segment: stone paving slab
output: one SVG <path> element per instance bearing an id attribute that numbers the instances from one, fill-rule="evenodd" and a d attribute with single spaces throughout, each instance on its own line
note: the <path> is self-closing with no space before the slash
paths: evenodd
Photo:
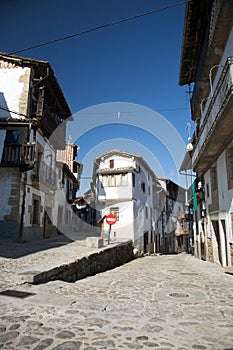
<path id="1" fill-rule="evenodd" d="M 226 274 L 220 266 L 199 260 L 189 255 L 180 254 L 169 256 L 152 256 L 140 258 L 115 269 L 72 283 L 55 281 L 40 285 L 16 285 L 15 289 L 35 294 L 24 299 L 0 296 L 0 349 L 6 349 L 61 350 L 138 349 L 185 350 L 189 349 L 226 350 L 233 349 L 233 277 Z"/>

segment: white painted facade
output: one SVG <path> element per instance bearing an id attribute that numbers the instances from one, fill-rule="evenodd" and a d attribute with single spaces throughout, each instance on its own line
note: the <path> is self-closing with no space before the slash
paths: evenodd
<path id="1" fill-rule="evenodd" d="M 153 190 L 156 178 L 153 172 L 142 158 L 138 155 L 131 154 L 116 150 L 107 153 L 96 158 L 93 175 L 93 179 L 95 183 L 96 197 L 102 218 L 110 213 L 117 213 L 118 221 L 111 227 L 111 234 L 113 238 L 118 239 L 125 238 L 132 239 L 136 247 L 139 247 L 146 251 L 147 247 L 153 240 L 155 229 L 155 209 L 153 201 Z M 103 229 L 106 235 L 108 234 L 109 226 L 104 219 L 103 224 Z"/>

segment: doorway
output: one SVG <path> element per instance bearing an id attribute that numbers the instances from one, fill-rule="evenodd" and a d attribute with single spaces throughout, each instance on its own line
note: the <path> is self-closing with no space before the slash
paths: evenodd
<path id="1" fill-rule="evenodd" d="M 217 244 L 217 251 L 218 257 L 217 257 L 221 265 L 222 265 L 221 247 L 220 237 L 219 228 L 219 224 L 217 220 L 212 220 L 212 225 L 214 232 Z"/>
<path id="2" fill-rule="evenodd" d="M 221 224 L 224 235 L 225 247 L 226 262 L 226 266 L 230 265 L 229 264 L 228 259 L 228 253 L 227 238 L 226 227 L 225 220 L 221 220 Z"/>
<path id="3" fill-rule="evenodd" d="M 144 253 L 147 253 L 147 246 L 149 242 L 148 237 L 148 232 L 145 232 L 144 235 Z"/>
<path id="4" fill-rule="evenodd" d="M 47 208 L 44 213 L 44 235 L 43 233 L 44 238 L 48 238 L 51 237 L 52 233 L 52 222 L 50 217 L 51 215 L 51 208 Z"/>

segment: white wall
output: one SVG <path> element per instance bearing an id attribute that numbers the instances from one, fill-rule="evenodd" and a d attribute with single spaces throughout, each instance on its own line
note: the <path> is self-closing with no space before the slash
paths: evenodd
<path id="1" fill-rule="evenodd" d="M 155 213 L 153 199 L 153 174 L 141 164 L 137 162 L 141 169 L 140 172 L 135 175 L 135 187 L 133 190 L 133 198 L 135 199 L 134 204 L 134 230 L 135 240 L 139 245 L 143 245 L 143 237 L 146 232 L 148 232 L 149 242 L 150 244 L 150 238 L 151 234 L 150 233 L 154 228 L 156 219 L 155 218 Z M 144 193 L 141 187 L 142 183 L 145 183 L 145 191 Z M 145 216 L 147 211 L 147 217 Z"/>
<path id="2" fill-rule="evenodd" d="M 22 103 L 20 107 L 20 102 L 22 98 L 27 100 L 29 86 L 30 68 L 17 67 L 11 64 L 5 63 L 7 62 L 0 61 L 0 102 L 3 107 L 10 110 L 18 113 L 22 113 L 27 114 L 27 105 L 24 106 L 24 111 L 22 108 Z M 0 118 L 10 117 L 14 118 L 18 118 L 17 114 L 0 110 Z"/>
<path id="3" fill-rule="evenodd" d="M 108 215 L 110 212 L 110 208 L 113 207 L 119 207 L 119 221 L 116 222 L 116 224 L 112 225 L 111 232 L 112 230 L 112 239 L 115 231 L 116 237 L 117 238 L 123 239 L 122 238 L 130 239 L 134 240 L 134 230 L 133 209 L 133 201 L 123 201 L 121 202 L 115 201 L 111 203 L 106 203 L 106 204 L 105 208 L 101 211 L 101 216 Z M 109 229 L 109 225 L 107 224 L 105 219 L 104 224 L 104 228 L 105 234 L 107 234 Z"/>
<path id="4" fill-rule="evenodd" d="M 102 181 L 102 177 L 103 176 L 99 175 L 99 181 L 97 184 L 97 189 L 99 200 L 106 200 L 117 199 L 121 198 L 125 200 L 127 199 L 130 200 L 132 199 L 132 174 L 128 172 L 128 185 L 119 186 L 113 187 L 115 186 L 105 186 L 103 189 L 101 186 Z M 114 168 L 123 168 L 134 167 L 135 169 L 136 165 L 135 160 L 131 157 L 127 157 L 111 154 L 113 155 L 111 155 L 100 162 L 99 169 L 109 169 L 110 165 L 110 160 L 114 158 Z"/>
<path id="5" fill-rule="evenodd" d="M 228 189 L 227 171 L 226 168 L 226 161 L 225 150 L 220 156 L 217 161 L 217 165 L 218 183 L 219 206 L 219 211 L 225 211 L 229 212 L 232 204 L 233 193 L 233 189 L 229 190 Z"/>
<path id="6" fill-rule="evenodd" d="M 128 172 L 128 186 L 108 187 L 101 188 L 100 183 L 97 186 L 97 197 L 102 197 L 101 205 L 103 209 L 101 215 L 101 216 L 106 215 L 110 212 L 110 207 L 119 207 L 120 219 L 116 224 L 112 226 L 112 231 L 115 232 L 117 237 L 133 239 L 135 241 L 142 240 L 145 232 L 149 231 L 149 238 L 150 236 L 150 232 L 155 223 L 155 212 L 153 206 L 153 174 L 141 164 L 139 159 L 132 157 L 112 154 L 101 162 L 99 169 L 109 169 L 110 165 L 109 163 L 110 159 L 114 159 L 114 168 L 125 168 L 132 167 L 138 170 L 140 165 L 140 172 L 135 173 L 135 187 L 133 187 L 132 178 L 132 172 Z M 141 186 L 143 182 L 145 185 L 145 191 L 144 193 Z M 104 228 L 106 232 L 109 227 L 106 223 Z M 147 206 L 148 217 L 146 218 L 146 208 Z"/>
<path id="7" fill-rule="evenodd" d="M 105 169 L 110 168 L 110 164 L 109 163 L 111 159 L 114 159 L 114 168 L 119 168 L 133 166 L 131 167 L 135 167 L 135 160 L 133 157 L 123 156 L 115 154 L 116 155 L 112 154 L 101 160 L 99 167 L 99 169 Z"/>

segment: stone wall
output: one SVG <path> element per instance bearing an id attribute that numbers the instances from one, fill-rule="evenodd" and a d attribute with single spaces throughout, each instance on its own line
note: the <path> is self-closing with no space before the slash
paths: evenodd
<path id="1" fill-rule="evenodd" d="M 103 272 L 121 265 L 130 261 L 134 259 L 133 248 L 133 244 L 131 240 L 126 242 L 119 243 L 112 246 L 103 248 L 96 252 L 80 259 L 65 265 L 60 266 L 52 269 L 48 271 L 42 272 L 35 275 L 30 279 L 30 276 L 28 276 L 28 283 L 38 284 L 48 282 L 54 280 L 61 280 L 67 282 L 74 282 L 88 276 L 94 275 L 98 273 Z"/>
<path id="2" fill-rule="evenodd" d="M 229 266 L 233 266 L 233 246 L 231 243 L 230 245 L 230 259 Z"/>
<path id="3" fill-rule="evenodd" d="M 213 255 L 213 251 L 212 242 L 211 238 L 207 238 L 207 248 L 208 250 L 207 261 L 214 262 Z"/>
<path id="4" fill-rule="evenodd" d="M 20 186 L 21 174 L 17 168 L 0 167 L 0 172 L 1 179 L 0 186 L 1 195 L 0 212 L 0 220 L 14 222 L 19 223 L 19 213 L 20 191 Z"/>

